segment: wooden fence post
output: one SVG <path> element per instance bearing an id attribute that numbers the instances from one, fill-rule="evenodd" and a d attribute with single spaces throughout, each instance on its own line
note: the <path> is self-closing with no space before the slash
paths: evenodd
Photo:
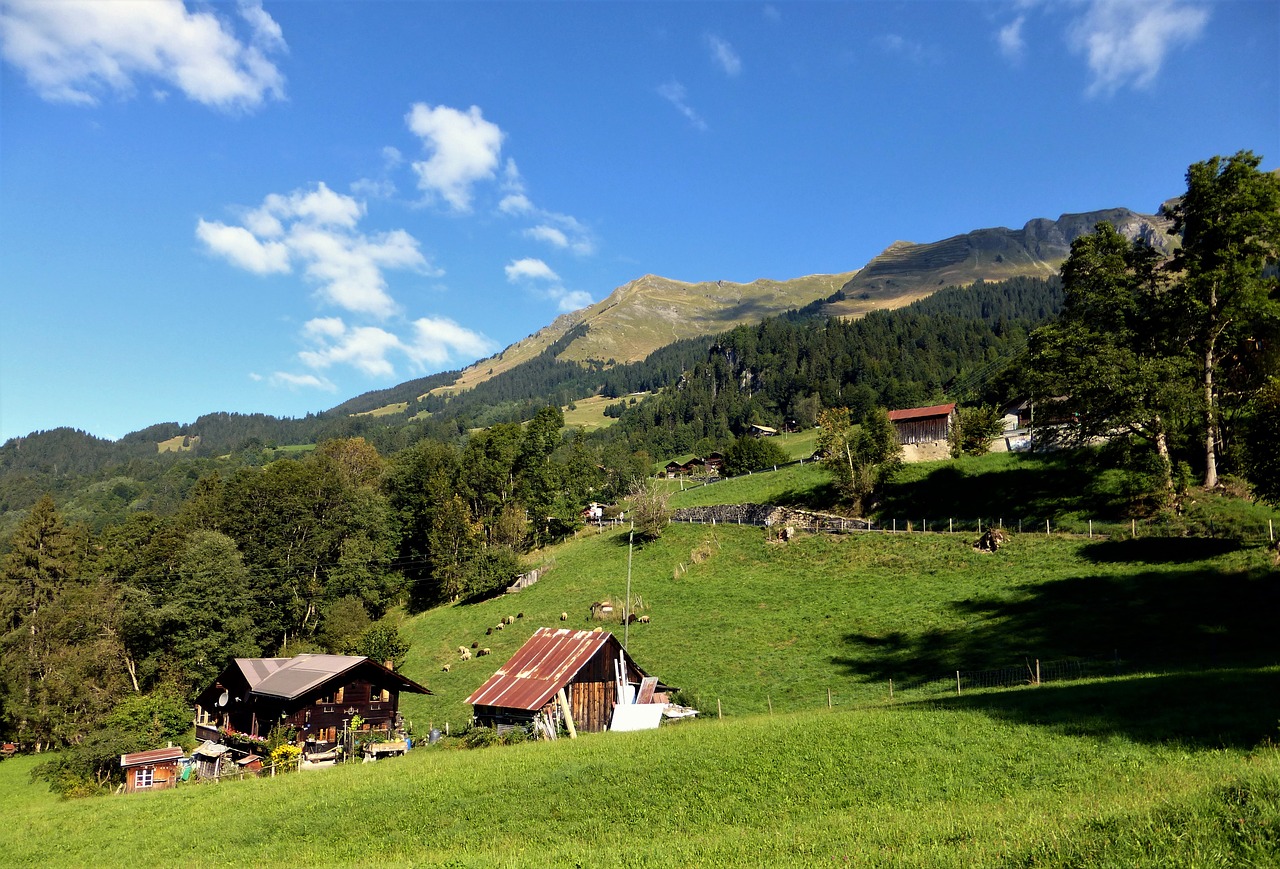
<path id="1" fill-rule="evenodd" d="M 1036 685 L 1041 685 L 1041 676 L 1040 661 L 1037 657 L 1035 664 L 1035 679 Z"/>
<path id="2" fill-rule="evenodd" d="M 894 691 L 893 680 L 891 677 L 889 680 L 889 698 L 892 703 L 894 696 Z"/>
<path id="3" fill-rule="evenodd" d="M 956 671 L 956 681 L 957 695 L 959 696 L 961 693 L 961 676 L 960 671 Z"/>
<path id="4" fill-rule="evenodd" d="M 1046 535 L 1050 535 L 1050 520 L 1046 518 Z"/>
<path id="5" fill-rule="evenodd" d="M 773 709 L 771 701 L 771 695 L 767 695 L 769 714 L 773 716 Z"/>
<path id="6" fill-rule="evenodd" d="M 717 698 L 717 715 L 718 719 L 722 719 L 722 711 L 721 702 L 720 698 Z"/>
<path id="7" fill-rule="evenodd" d="M 1091 540 L 1093 536 L 1092 527 L 1092 522 L 1091 518 L 1088 522 L 1088 535 Z"/>
<path id="8" fill-rule="evenodd" d="M 827 690 L 828 708 L 831 709 L 832 707 L 832 693 L 830 687 L 828 687 Z"/>

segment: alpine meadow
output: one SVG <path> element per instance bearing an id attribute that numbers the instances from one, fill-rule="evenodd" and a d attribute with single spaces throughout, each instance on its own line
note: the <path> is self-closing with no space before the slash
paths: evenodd
<path id="1" fill-rule="evenodd" d="M 1274 50 L 1280 11 L 1265 3 L 932 4 L 447 4 L 0 1 L 3 146 L 4 437 L 0 455 L 0 862 L 14 866 L 445 866 L 1280 867 L 1280 181 Z"/>

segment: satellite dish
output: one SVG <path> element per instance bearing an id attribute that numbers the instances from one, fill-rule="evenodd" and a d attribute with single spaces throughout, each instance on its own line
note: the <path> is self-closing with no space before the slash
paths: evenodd
<path id="1" fill-rule="evenodd" d="M 219 697 L 217 701 L 217 707 L 224 707 L 227 705 L 229 698 L 229 692 L 226 690 L 224 690 Z"/>

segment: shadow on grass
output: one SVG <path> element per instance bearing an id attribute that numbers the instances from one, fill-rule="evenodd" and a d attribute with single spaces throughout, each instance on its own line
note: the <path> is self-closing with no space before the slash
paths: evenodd
<path id="1" fill-rule="evenodd" d="M 1280 661 L 1276 627 L 1280 604 L 1280 579 L 1274 571 L 1262 567 L 1235 573 L 1191 569 L 1142 572 L 1124 576 L 1078 576 L 1011 591 L 1008 596 L 972 598 L 952 603 L 956 628 L 879 634 L 851 633 L 843 637 L 849 653 L 832 661 L 858 677 L 907 685 L 940 680 L 957 671 L 976 671 L 1016 665 L 1037 659 L 1047 662 L 1076 657 L 1120 658 L 1127 669 L 1221 668 L 1271 665 Z"/>
<path id="2" fill-rule="evenodd" d="M 1108 540 L 1084 545 L 1080 551 L 1083 556 L 1096 563 L 1138 563 L 1159 564 L 1188 563 L 1217 557 L 1240 549 L 1243 545 L 1238 541 L 1221 538 L 1158 538 L 1152 537 L 1121 540 Z"/>
<path id="3" fill-rule="evenodd" d="M 1014 466 L 992 471 L 981 465 L 948 464 L 938 467 L 919 479 L 893 481 L 884 487 L 879 512 L 882 516 L 912 517 L 1003 518 L 1007 525 L 1018 519 L 1038 520 L 1074 513 L 1100 518 L 1119 518 L 1126 514 L 1131 502 L 1127 494 L 1110 487 L 1115 481 L 1100 473 L 1098 455 L 1090 449 L 1011 457 Z"/>
<path id="4" fill-rule="evenodd" d="M 1118 736 L 1147 743 L 1176 742 L 1192 747 L 1246 749 L 1278 736 L 1277 723 L 1280 718 L 1280 670 L 1272 669 L 1229 669 L 1193 672 L 1177 672 L 1099 682 L 1046 684 L 1040 687 L 1010 688 L 932 702 L 951 708 L 975 710 L 1002 720 L 1045 727 L 1063 735 Z"/>

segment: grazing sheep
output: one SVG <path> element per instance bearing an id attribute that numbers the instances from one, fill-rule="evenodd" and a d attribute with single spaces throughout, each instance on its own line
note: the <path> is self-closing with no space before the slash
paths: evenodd
<path id="1" fill-rule="evenodd" d="M 648 624 L 650 621 L 650 615 L 643 615 L 638 618 L 639 622 L 643 624 Z"/>
<path id="2" fill-rule="evenodd" d="M 499 631 L 503 630 L 505 626 L 504 623 L 501 622 L 496 625 L 495 625 L 494 629 Z"/>
<path id="3" fill-rule="evenodd" d="M 470 645 L 473 650 L 479 648 L 478 641 L 472 641 L 474 642 Z"/>
<path id="4" fill-rule="evenodd" d="M 450 672 L 451 666 L 447 663 L 443 665 L 442 670 L 444 672 Z"/>
<path id="5" fill-rule="evenodd" d="M 562 612 L 560 615 L 560 620 L 562 621 L 566 621 L 568 620 L 568 616 L 567 612 Z"/>
<path id="6" fill-rule="evenodd" d="M 461 645 L 457 648 L 460 655 L 467 651 L 466 647 Z"/>
<path id="7" fill-rule="evenodd" d="M 521 612 L 517 614 L 516 618 L 519 619 L 523 619 L 524 615 L 523 612 Z"/>
<path id="8" fill-rule="evenodd" d="M 460 654 L 460 658 L 462 661 L 466 661 L 472 658 L 471 650 L 463 647 Z"/>
<path id="9" fill-rule="evenodd" d="M 515 616 L 508 616 L 503 620 L 505 624 L 509 625 L 513 625 L 515 620 Z"/>
<path id="10" fill-rule="evenodd" d="M 486 636 L 492 635 L 493 631 L 493 628 L 488 628 L 486 631 Z"/>
<path id="11" fill-rule="evenodd" d="M 488 648 L 482 648 L 477 651 L 477 657 L 486 656 L 490 654 L 491 650 Z"/>

